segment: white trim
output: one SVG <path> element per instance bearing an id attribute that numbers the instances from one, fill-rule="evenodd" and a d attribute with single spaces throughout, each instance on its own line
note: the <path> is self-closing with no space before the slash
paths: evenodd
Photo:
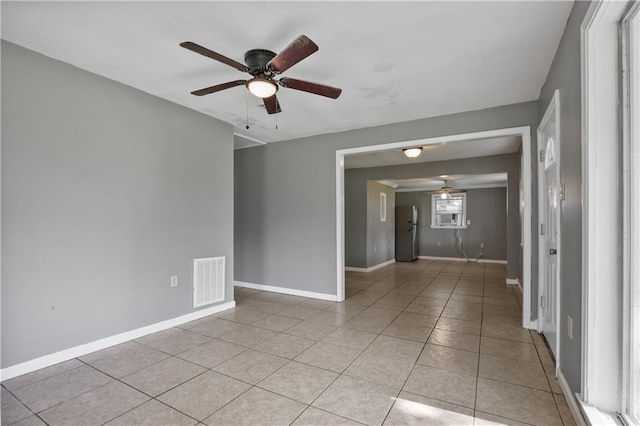
<path id="1" fill-rule="evenodd" d="M 508 188 L 506 183 L 494 183 L 492 184 L 467 184 L 463 186 L 465 191 L 476 189 L 504 188 Z M 394 191 L 396 192 L 430 192 L 434 191 L 433 185 L 423 186 L 425 187 L 416 186 L 408 188 L 399 188 Z"/>
<path id="2" fill-rule="evenodd" d="M 545 267 L 544 260 L 547 255 L 546 237 L 549 226 L 545 222 L 545 236 L 539 232 L 545 218 L 545 210 L 548 202 L 546 194 L 545 163 L 537 159 L 538 177 L 538 276 L 538 297 L 544 294 L 546 283 L 544 279 L 545 273 Z M 546 126 L 551 117 L 555 116 L 555 132 L 554 139 L 557 156 L 556 161 L 558 184 L 562 185 L 561 152 L 560 93 L 556 88 L 537 130 L 537 152 L 539 153 L 546 149 L 546 142 L 542 137 L 542 131 Z M 560 345 L 561 319 L 560 314 L 561 292 L 561 256 L 557 256 L 556 262 L 555 315 L 556 320 L 555 329 L 555 354 L 556 364 L 560 366 L 561 349 Z M 561 246 L 562 238 L 561 230 L 562 216 L 562 199 L 560 199 L 556 213 L 556 251 L 562 254 Z M 544 323 L 541 303 L 537 303 L 538 309 L 538 331 L 543 332 Z"/>
<path id="3" fill-rule="evenodd" d="M 582 301 L 582 367 L 581 396 L 587 405 L 593 405 L 601 410 L 614 412 L 620 410 L 621 350 L 619 315 L 619 302 L 621 297 L 616 286 L 602 284 L 609 283 L 619 283 L 621 279 L 618 259 L 620 240 L 618 209 L 622 202 L 619 192 L 610 189 L 619 187 L 618 100 L 618 23 L 629 2 L 593 1 L 590 6 L 581 25 L 582 125 Z"/>
<path id="4" fill-rule="evenodd" d="M 393 149 L 400 149 L 405 148 L 414 144 L 428 145 L 448 143 L 477 139 L 492 138 L 507 136 L 519 136 L 530 131 L 530 126 L 522 126 L 520 127 L 507 128 L 461 134 L 434 137 L 430 138 L 407 141 L 396 142 L 366 146 L 337 150 L 336 152 L 342 155 L 349 155 L 382 151 Z"/>
<path id="5" fill-rule="evenodd" d="M 468 229 L 469 225 L 457 226 L 447 226 L 441 225 L 443 226 L 434 225 L 430 225 L 428 226 L 432 229 L 454 230 L 458 229 L 462 229 L 463 230 Z M 465 217 L 465 221 L 466 223 L 466 219 Z"/>
<path id="6" fill-rule="evenodd" d="M 235 281 L 234 286 L 266 291 L 285 294 L 299 296 L 324 300 L 331 301 L 336 301 L 336 295 L 306 291 L 282 287 L 250 283 L 247 282 Z"/>
<path id="7" fill-rule="evenodd" d="M 640 422 L 633 416 L 629 414 L 619 413 L 617 415 L 618 420 L 621 420 L 617 423 L 621 423 L 620 422 L 625 426 L 636 426 L 640 425 Z"/>
<path id="8" fill-rule="evenodd" d="M 520 284 L 520 280 L 519 279 L 517 285 L 516 283 L 516 287 L 520 292 L 521 295 L 522 293 L 522 284 Z M 538 322 L 538 320 L 536 320 L 536 325 Z"/>
<path id="9" fill-rule="evenodd" d="M 592 405 L 585 403 L 580 397 L 580 395 L 576 394 L 577 402 L 581 416 L 584 420 L 585 424 L 600 426 L 621 426 L 620 422 L 617 421 L 616 416 L 611 413 L 603 411 Z M 576 417 L 572 410 L 574 417 Z"/>
<path id="10" fill-rule="evenodd" d="M 395 258 L 390 260 L 373 266 L 367 268 L 351 267 L 345 266 L 344 270 L 346 271 L 355 272 L 362 272 L 366 273 L 374 271 L 385 267 L 395 263 L 396 262 Z"/>
<path id="11" fill-rule="evenodd" d="M 531 201 L 532 183 L 531 130 L 530 126 L 515 127 L 423 139 L 336 150 L 336 249 L 337 295 L 338 302 L 344 300 L 344 286 L 345 282 L 344 271 L 344 228 L 345 224 L 344 211 L 344 156 L 356 154 L 404 148 L 419 145 L 423 146 L 482 138 L 492 138 L 506 136 L 520 136 L 522 140 L 523 163 L 528 166 L 521 170 L 524 192 L 524 213 L 522 225 L 524 235 L 523 246 L 523 317 L 522 321 L 523 327 L 531 329 L 536 327 L 537 320 L 531 320 L 531 271 L 532 223 Z"/>
<path id="12" fill-rule="evenodd" d="M 468 229 L 466 212 L 467 210 L 467 196 L 466 192 L 460 192 L 451 194 L 446 199 L 442 200 L 441 195 L 437 193 L 431 193 L 431 208 L 430 225 L 429 225 L 431 229 Z M 462 199 L 462 214 L 461 225 L 437 225 L 438 221 L 437 218 L 438 214 L 436 213 L 438 201 L 443 201 L 454 199 Z"/>
<path id="13" fill-rule="evenodd" d="M 564 376 L 560 370 L 556 368 L 556 377 L 558 381 L 560 387 L 564 395 L 566 401 L 568 405 L 573 418 L 577 426 L 586 426 L 586 423 L 576 397 L 571 390 Z"/>
<path id="14" fill-rule="evenodd" d="M 248 140 L 257 144 L 258 144 L 258 146 L 268 144 L 265 142 L 248 136 L 242 135 L 236 132 L 232 132 L 234 137 L 236 136 L 242 139 Z M 250 148 L 254 147 L 257 145 L 246 145 L 248 146 L 240 147 L 234 147 L 234 151 L 235 150 Z"/>
<path id="15" fill-rule="evenodd" d="M 345 238 L 345 225 L 344 212 L 345 208 L 344 189 L 344 154 L 340 151 L 336 151 L 336 252 L 337 276 L 336 283 L 337 281 L 336 301 L 341 302 L 345 300 L 345 246 L 344 242 Z"/>
<path id="16" fill-rule="evenodd" d="M 47 355 L 28 361 L 5 368 L 0 371 L 0 381 L 6 380 L 66 361 L 100 350 L 135 339 L 160 331 L 170 328 L 235 307 L 235 301 L 233 301 L 200 310 L 174 318 L 115 335 L 104 338 Z"/>
<path id="17" fill-rule="evenodd" d="M 508 278 L 506 278 L 506 284 L 509 285 L 516 285 L 520 286 L 520 282 L 519 282 L 518 278 L 514 279 Z"/>
<path id="18" fill-rule="evenodd" d="M 419 256 L 418 259 L 427 260 L 449 261 L 460 262 L 471 262 L 462 257 L 449 257 L 427 256 Z M 507 260 L 480 259 L 471 263 L 481 263 L 502 264 L 507 264 Z"/>
<path id="19" fill-rule="evenodd" d="M 523 327 L 533 329 L 537 327 L 537 320 L 531 320 L 531 288 L 532 284 L 531 277 L 532 267 L 531 263 L 532 253 L 532 215 L 531 207 L 532 203 L 532 170 L 534 162 L 531 156 L 531 130 L 528 126 L 522 130 L 522 140 L 523 164 L 526 166 L 521 169 L 524 194 L 524 213 L 521 225 L 524 235 L 522 254 L 523 272 L 523 281 L 521 284 L 523 288 Z"/>
<path id="20" fill-rule="evenodd" d="M 386 222 L 387 218 L 387 194 L 383 192 L 380 192 L 380 221 L 382 222 Z"/>
<path id="21" fill-rule="evenodd" d="M 623 211 L 623 254 L 622 331 L 623 341 L 621 409 L 621 416 L 627 424 L 640 425 L 640 372 L 638 363 L 640 359 L 640 266 L 636 260 L 640 255 L 640 224 L 638 220 L 640 209 L 640 173 L 638 169 L 640 162 L 640 151 L 638 144 L 640 137 L 640 121 L 637 116 L 640 111 L 640 47 L 640 3 L 635 3 L 628 10 L 620 25 L 621 29 L 622 97 L 622 163 Z"/>

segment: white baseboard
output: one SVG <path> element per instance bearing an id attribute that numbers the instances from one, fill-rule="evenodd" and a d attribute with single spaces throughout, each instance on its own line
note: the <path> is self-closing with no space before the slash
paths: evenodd
<path id="1" fill-rule="evenodd" d="M 556 376 L 561 389 L 564 395 L 576 425 L 581 426 L 586 426 L 587 424 L 583 416 L 576 397 L 571 390 L 561 370 L 558 367 L 556 370 Z"/>
<path id="2" fill-rule="evenodd" d="M 507 279 L 507 285 L 515 285 L 519 291 L 522 296 L 523 294 L 523 289 L 521 284 L 519 281 L 519 279 L 513 280 L 516 282 L 509 282 L 509 279 Z"/>
<path id="3" fill-rule="evenodd" d="M 532 320 L 523 318 L 523 325 L 522 323 L 523 328 L 539 331 L 538 328 L 538 320 Z M 509 284 L 512 285 L 516 285 L 521 295 L 523 296 L 523 289 L 519 280 L 514 280 L 517 282 L 514 284 Z M 523 314 L 524 316 L 524 311 Z"/>
<path id="4" fill-rule="evenodd" d="M 523 328 L 532 330 L 537 331 L 538 331 L 538 321 L 536 320 L 523 321 Z"/>
<path id="5" fill-rule="evenodd" d="M 243 282 L 239 281 L 235 281 L 234 286 L 238 287 L 242 287 L 266 291 L 299 296 L 318 299 L 330 301 L 336 301 L 337 297 L 336 295 L 321 293 L 300 290 L 288 288 L 266 285 Z"/>
<path id="6" fill-rule="evenodd" d="M 174 318 L 115 335 L 104 338 L 47 355 L 28 361 L 5 368 L 0 370 L 0 381 L 6 380 L 75 358 L 119 344 L 179 325 L 235 307 L 235 300 Z"/>
<path id="7" fill-rule="evenodd" d="M 390 260 L 373 266 L 367 268 L 351 267 L 345 267 L 345 271 L 352 272 L 362 272 L 366 273 L 374 271 L 385 267 L 395 263 L 396 262 L 395 258 Z"/>
<path id="8" fill-rule="evenodd" d="M 513 279 L 509 278 L 506 278 L 506 284 L 511 285 L 516 285 L 520 287 L 520 283 L 518 278 Z"/>
<path id="9" fill-rule="evenodd" d="M 419 259 L 426 260 L 433 260 L 448 261 L 463 262 L 467 262 L 467 259 L 463 258 L 455 257 L 448 257 L 426 256 L 419 256 Z M 481 259 L 480 259 L 478 259 L 476 263 L 484 263 L 503 264 L 507 264 L 506 260 Z"/>

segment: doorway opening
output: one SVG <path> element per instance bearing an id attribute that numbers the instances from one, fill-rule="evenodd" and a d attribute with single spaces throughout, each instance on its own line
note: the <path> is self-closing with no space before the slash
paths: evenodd
<path id="1" fill-rule="evenodd" d="M 531 286 L 532 266 L 531 258 L 532 248 L 532 212 L 531 208 L 532 194 L 532 175 L 531 130 L 529 126 L 493 130 L 399 142 L 339 150 L 336 151 L 336 242 L 337 288 L 336 293 L 338 301 L 344 301 L 345 295 L 345 157 L 354 155 L 420 146 L 426 147 L 439 144 L 452 144 L 478 139 L 496 138 L 510 136 L 520 137 L 522 142 L 522 159 L 519 179 L 520 183 L 519 200 L 521 219 L 521 234 L 520 238 L 522 266 L 523 309 L 522 324 L 525 328 L 537 328 L 537 319 L 531 320 L 532 308 L 532 290 Z"/>

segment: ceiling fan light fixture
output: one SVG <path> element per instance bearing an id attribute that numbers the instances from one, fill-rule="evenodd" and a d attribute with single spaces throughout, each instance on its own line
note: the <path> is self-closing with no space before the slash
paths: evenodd
<path id="1" fill-rule="evenodd" d="M 441 188 L 440 193 L 440 198 L 444 200 L 447 199 L 451 198 L 451 196 L 450 189 L 448 185 L 448 182 L 445 178 L 444 182 L 444 186 Z"/>
<path id="2" fill-rule="evenodd" d="M 418 157 L 421 153 L 422 151 L 422 147 L 415 147 L 413 148 L 407 148 L 403 149 L 403 152 L 406 157 L 410 158 L 414 158 Z"/>
<path id="3" fill-rule="evenodd" d="M 273 81 L 269 79 L 262 77 L 255 77 L 248 81 L 246 85 L 247 89 L 254 95 L 260 98 L 268 98 L 272 96 L 277 92 L 278 88 L 277 84 Z"/>

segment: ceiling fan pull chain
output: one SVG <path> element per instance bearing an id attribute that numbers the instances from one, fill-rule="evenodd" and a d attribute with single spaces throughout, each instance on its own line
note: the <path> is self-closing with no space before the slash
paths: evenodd
<path id="1" fill-rule="evenodd" d="M 249 122 L 249 101 L 248 96 L 245 95 L 246 101 L 246 129 L 248 130 L 250 129 Z"/>
<path id="2" fill-rule="evenodd" d="M 278 130 L 278 116 L 279 115 L 275 114 L 275 118 L 276 124 L 275 129 Z"/>

